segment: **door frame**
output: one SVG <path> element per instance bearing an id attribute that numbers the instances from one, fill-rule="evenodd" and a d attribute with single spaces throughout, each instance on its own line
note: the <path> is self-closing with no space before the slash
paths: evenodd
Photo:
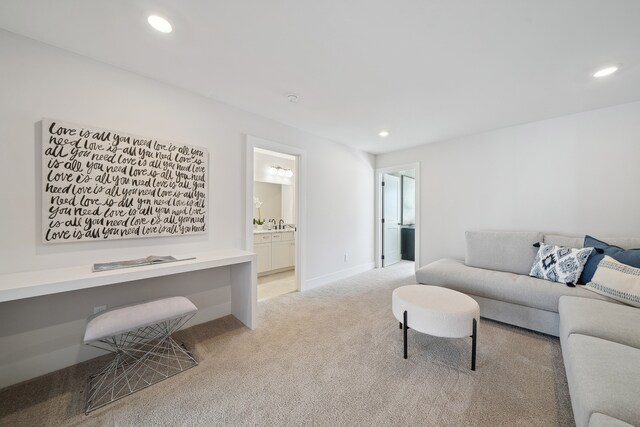
<path id="1" fill-rule="evenodd" d="M 410 169 L 415 169 L 415 219 L 415 269 L 417 270 L 420 265 L 420 223 L 421 219 L 420 212 L 420 162 L 412 163 L 381 168 L 377 168 L 375 172 L 375 259 L 375 268 L 382 268 L 382 209 L 382 185 L 383 175 L 386 173 L 398 172 Z"/>
<path id="2" fill-rule="evenodd" d="M 299 292 L 303 290 L 305 266 L 306 220 L 306 151 L 302 149 L 275 142 L 250 135 L 246 135 L 245 190 L 245 231 L 244 242 L 245 250 L 253 253 L 253 220 L 254 210 L 253 205 L 254 183 L 254 149 L 258 148 L 295 156 L 295 171 L 294 176 L 295 188 L 294 192 L 295 196 L 296 230 L 294 234 L 295 244 L 295 263 L 294 267 L 296 288 Z"/>

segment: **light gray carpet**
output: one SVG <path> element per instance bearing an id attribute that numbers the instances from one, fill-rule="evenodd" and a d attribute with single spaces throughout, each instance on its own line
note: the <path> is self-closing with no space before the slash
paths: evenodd
<path id="1" fill-rule="evenodd" d="M 84 402 L 83 392 L 87 373 L 96 369 L 96 361 L 87 362 L 0 391 L 0 425 L 272 425 L 412 425 L 433 426 L 486 425 L 533 426 L 572 425 L 573 421 L 559 343 L 557 339 L 483 319 L 480 323 L 477 372 L 470 371 L 470 339 L 442 339 L 409 331 L 409 360 L 402 359 L 402 334 L 391 312 L 391 292 L 396 287 L 413 282 L 412 264 L 402 264 L 382 270 L 375 270 L 311 291 L 286 295 L 259 303 L 259 328 L 252 332 L 231 316 L 181 331 L 178 335 L 200 358 L 199 366 L 85 416 L 82 411 Z"/>

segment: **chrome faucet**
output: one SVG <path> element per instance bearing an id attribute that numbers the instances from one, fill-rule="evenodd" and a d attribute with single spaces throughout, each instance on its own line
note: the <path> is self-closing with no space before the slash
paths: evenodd
<path id="1" fill-rule="evenodd" d="M 282 229 L 286 228 L 284 226 L 284 221 L 282 218 L 279 222 L 278 227 L 278 229 Z"/>

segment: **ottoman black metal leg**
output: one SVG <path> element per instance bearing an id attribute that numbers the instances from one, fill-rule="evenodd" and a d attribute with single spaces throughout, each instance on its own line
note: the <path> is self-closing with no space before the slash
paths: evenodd
<path id="1" fill-rule="evenodd" d="M 407 312 L 405 309 L 403 316 L 403 325 L 404 345 L 404 359 L 407 359 L 408 355 L 407 354 L 407 329 L 408 331 L 407 322 Z"/>
<path id="2" fill-rule="evenodd" d="M 403 325 L 402 322 L 399 322 L 399 329 L 402 329 Z"/>
<path id="3" fill-rule="evenodd" d="M 471 370 L 475 371 L 476 361 L 476 353 L 477 331 L 477 322 L 475 318 L 473 319 L 472 334 L 472 353 L 471 366 Z"/>

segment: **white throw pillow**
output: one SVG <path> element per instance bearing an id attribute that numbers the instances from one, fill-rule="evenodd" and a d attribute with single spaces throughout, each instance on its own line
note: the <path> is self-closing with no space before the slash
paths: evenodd
<path id="1" fill-rule="evenodd" d="M 600 262 L 591 281 L 585 285 L 586 288 L 597 293 L 636 307 L 640 307 L 640 269 L 623 264 L 606 255 Z"/>
<path id="2" fill-rule="evenodd" d="M 546 245 L 543 243 L 538 243 L 540 245 L 530 272 L 530 276 L 561 283 L 570 284 L 576 284 L 580 275 L 589 256 L 594 249 L 589 247 L 580 249 L 571 248 L 552 245 Z"/>

